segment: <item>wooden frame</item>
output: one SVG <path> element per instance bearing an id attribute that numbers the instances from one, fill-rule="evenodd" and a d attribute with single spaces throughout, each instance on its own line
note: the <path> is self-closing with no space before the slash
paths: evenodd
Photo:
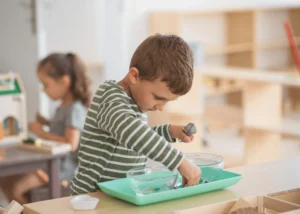
<path id="1" fill-rule="evenodd" d="M 204 206 L 192 208 L 190 209 L 173 211 L 172 214 L 182 214 L 205 213 L 223 214 L 227 213 L 229 214 L 258 213 L 300 213 L 300 205 L 277 199 L 266 196 L 254 196 L 243 199 L 241 197 L 240 200 L 233 200 L 220 203 L 212 204 Z M 246 208 L 250 208 L 255 209 L 256 212 L 250 212 Z M 265 212 L 266 209 L 269 212 Z"/>

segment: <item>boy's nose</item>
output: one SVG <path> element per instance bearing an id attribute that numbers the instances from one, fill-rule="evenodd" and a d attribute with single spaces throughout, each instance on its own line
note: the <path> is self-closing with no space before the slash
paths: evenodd
<path id="1" fill-rule="evenodd" d="M 161 111 L 163 111 L 164 107 L 164 105 L 156 105 L 155 109 Z"/>

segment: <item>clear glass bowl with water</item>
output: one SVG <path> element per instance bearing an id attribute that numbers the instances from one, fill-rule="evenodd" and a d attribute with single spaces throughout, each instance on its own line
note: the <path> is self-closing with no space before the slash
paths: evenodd
<path id="1" fill-rule="evenodd" d="M 178 172 L 176 171 L 170 171 L 168 168 L 164 167 L 144 167 L 142 168 L 138 168 L 130 170 L 127 172 L 127 176 L 129 179 L 131 188 L 135 191 L 138 196 L 158 192 L 169 190 L 173 189 L 176 182 L 178 176 Z"/>
<path id="2" fill-rule="evenodd" d="M 202 171 L 201 177 L 202 179 L 205 183 L 210 182 L 217 180 L 221 173 L 224 167 L 224 158 L 218 155 L 207 153 L 186 153 L 185 156 L 187 159 L 199 167 Z"/>

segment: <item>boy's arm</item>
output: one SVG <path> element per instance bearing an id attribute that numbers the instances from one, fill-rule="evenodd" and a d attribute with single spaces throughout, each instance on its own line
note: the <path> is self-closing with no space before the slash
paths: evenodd
<path id="1" fill-rule="evenodd" d="M 152 128 L 156 133 L 165 138 L 166 141 L 170 142 L 174 143 L 172 142 L 176 142 L 176 140 L 171 137 L 170 130 L 169 131 L 170 124 L 163 124 L 165 125 L 160 125 L 152 127 Z"/>
<path id="2" fill-rule="evenodd" d="M 162 137 L 160 136 L 152 129 L 135 116 L 135 112 L 129 107 L 127 103 L 119 102 L 112 102 L 110 103 L 105 103 L 100 105 L 98 109 L 97 120 L 98 127 L 103 130 L 111 134 L 113 138 L 126 147 L 131 149 L 148 157 L 163 164 L 171 170 L 177 169 L 179 165 L 183 159 L 183 154 L 169 143 Z"/>

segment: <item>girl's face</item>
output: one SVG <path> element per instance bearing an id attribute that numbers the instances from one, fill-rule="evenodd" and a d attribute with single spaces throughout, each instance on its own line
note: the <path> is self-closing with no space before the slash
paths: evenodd
<path id="1" fill-rule="evenodd" d="M 47 75 L 47 72 L 41 70 L 37 72 L 37 75 L 40 82 L 42 83 L 43 87 L 43 91 L 53 100 L 59 100 L 61 99 L 68 93 L 70 85 L 70 79 L 68 76 L 64 76 L 58 79 L 55 79 Z"/>

